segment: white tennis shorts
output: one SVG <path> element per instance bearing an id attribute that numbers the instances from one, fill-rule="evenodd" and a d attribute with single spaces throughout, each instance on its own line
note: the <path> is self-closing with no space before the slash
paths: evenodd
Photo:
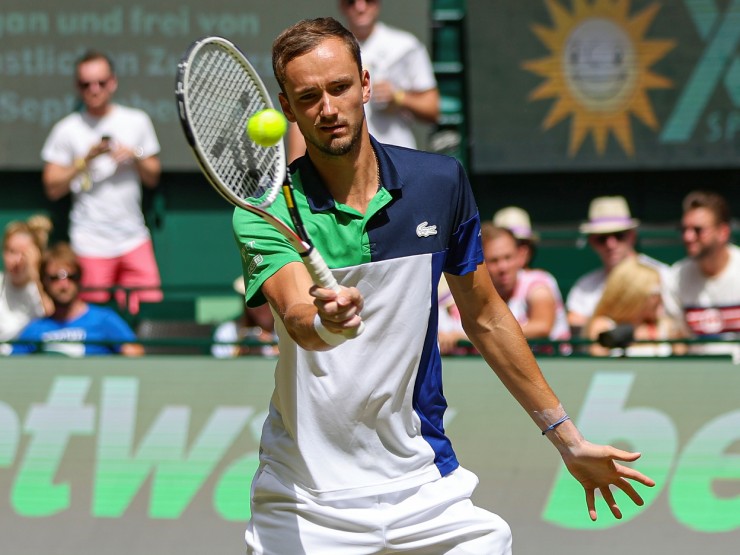
<path id="1" fill-rule="evenodd" d="M 460 467 L 447 476 L 411 489 L 387 494 L 326 502 L 296 488 L 285 486 L 268 472 L 259 470 L 252 484 L 252 516 L 246 531 L 247 555 L 384 555 L 400 553 L 418 555 L 511 555 L 511 532 L 507 523 L 498 515 L 474 506 L 470 498 L 479 480 L 472 472 Z"/>

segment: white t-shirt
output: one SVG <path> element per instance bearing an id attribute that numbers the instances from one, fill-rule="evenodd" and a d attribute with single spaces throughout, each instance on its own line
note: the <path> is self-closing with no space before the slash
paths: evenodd
<path id="1" fill-rule="evenodd" d="M 110 155 L 104 154 L 93 159 L 88 165 L 92 186 L 88 191 L 80 191 L 81 176 L 72 185 L 72 206 L 70 214 L 70 243 L 76 253 L 83 256 L 100 257 L 115 257 L 135 249 L 150 237 L 141 208 L 142 192 L 138 172 L 132 163 L 117 165 Z M 85 112 L 75 112 L 65 117 L 54 126 L 42 149 L 42 159 L 46 162 L 69 166 L 78 158 L 84 157 L 92 146 L 101 140 L 102 136 L 108 135 L 116 142 L 131 148 L 140 148 L 144 157 L 158 154 L 160 149 L 153 125 L 148 115 L 140 110 L 115 104 L 112 110 L 100 119 Z"/>
<path id="2" fill-rule="evenodd" d="M 696 335 L 717 335 L 727 333 L 740 334 L 740 246 L 729 245 L 729 261 L 726 268 L 716 276 L 707 278 L 701 271 L 696 261 L 690 258 L 685 258 L 672 265 L 673 279 L 671 291 L 682 310 L 688 328 Z"/>
<path id="3" fill-rule="evenodd" d="M 602 267 L 581 276 L 575 283 L 568 294 L 566 303 L 567 311 L 583 315 L 588 319 L 592 316 L 603 293 L 607 277 L 606 270 Z M 670 266 L 664 263 L 643 254 L 637 254 L 637 260 L 641 263 L 653 267 L 660 272 L 662 284 L 669 284 L 671 277 Z M 669 294 L 663 294 L 663 300 L 666 311 L 670 314 L 676 314 L 675 303 Z"/>
<path id="4" fill-rule="evenodd" d="M 14 285 L 0 271 L 0 340 L 5 341 L 14 339 L 18 334 L 31 320 L 44 316 L 45 312 L 40 293 L 35 282 L 31 281 L 26 286 L 19 288 Z"/>
<path id="5" fill-rule="evenodd" d="M 396 88 L 407 91 L 421 92 L 433 89 L 437 86 L 432 64 L 426 47 L 411 33 L 377 22 L 372 33 L 365 41 L 360 43 L 363 66 L 370 72 L 371 86 L 374 81 L 390 81 Z M 380 142 L 413 148 L 417 147 L 411 124 L 412 118 L 399 112 L 376 109 L 371 98 L 365 107 L 370 134 Z"/>

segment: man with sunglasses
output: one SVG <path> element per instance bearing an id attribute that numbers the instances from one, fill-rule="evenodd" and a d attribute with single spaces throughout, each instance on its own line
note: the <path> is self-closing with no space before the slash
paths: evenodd
<path id="1" fill-rule="evenodd" d="M 88 304 L 80 298 L 80 284 L 82 269 L 76 256 L 67 243 L 57 243 L 43 255 L 40 265 L 41 284 L 54 305 L 52 315 L 31 321 L 18 336 L 19 343 L 13 346 L 12 354 L 27 354 L 37 352 L 52 352 L 73 356 L 120 354 L 128 356 L 138 356 L 143 354 L 143 346 L 133 343 L 137 338 L 126 322 L 113 309 Z"/>
<path id="2" fill-rule="evenodd" d="M 731 224 L 730 209 L 725 198 L 715 192 L 699 190 L 688 193 L 683 202 L 683 213 L 681 221 L 681 234 L 687 256 L 673 265 L 674 279 L 671 288 L 672 293 L 681 309 L 687 327 L 695 337 L 731 339 L 736 340 L 740 334 L 740 247 L 731 243 Z M 692 353 L 718 354 L 736 351 L 737 344 L 730 346 L 720 343 L 709 343 L 692 346 Z"/>
<path id="3" fill-rule="evenodd" d="M 669 266 L 646 255 L 638 253 L 635 248 L 639 221 L 632 217 L 626 200 L 621 196 L 605 196 L 592 199 L 589 209 L 589 219 L 580 226 L 579 231 L 586 235 L 588 243 L 601 260 L 602 266 L 585 274 L 576 281 L 568 294 L 566 304 L 569 325 L 575 334 L 587 324 L 601 297 L 607 277 L 613 268 L 625 259 L 636 257 L 643 263 L 656 268 L 660 272 L 664 283 L 669 279 L 670 271 Z M 675 310 L 674 305 L 664 294 L 666 307 L 672 314 Z"/>
<path id="4" fill-rule="evenodd" d="M 112 61 L 102 52 L 88 51 L 77 61 L 75 74 L 77 91 L 81 102 L 81 108 L 65 117 L 54 126 L 43 147 L 41 155 L 45 163 L 42 178 L 46 195 L 52 202 L 71 194 L 69 238 L 84 270 L 83 298 L 91 302 L 108 301 L 110 288 L 117 286 L 133 289 L 129 296 L 129 311 L 138 312 L 138 301 L 155 302 L 161 300 L 160 277 L 149 232 L 142 211 L 142 185 L 152 189 L 158 184 L 161 170 L 158 155 L 160 148 L 151 119 L 141 110 L 124 106 L 113 102 L 118 83 Z M 118 303 L 123 304 L 123 293 Z"/>

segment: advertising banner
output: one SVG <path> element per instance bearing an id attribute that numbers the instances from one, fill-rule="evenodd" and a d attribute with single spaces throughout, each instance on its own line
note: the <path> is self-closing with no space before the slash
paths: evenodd
<path id="1" fill-rule="evenodd" d="M 0 365 L 0 552 L 16 555 L 94 555 L 243 553 L 243 532 L 249 516 L 249 488 L 258 460 L 258 440 L 271 393 L 273 359 L 214 360 L 208 357 L 85 358 L 37 356 L 5 358 Z M 445 424 L 461 463 L 480 477 L 475 503 L 504 517 L 512 528 L 517 555 L 552 553 L 616 555 L 624 553 L 719 554 L 735 553 L 740 542 L 740 371 L 727 360 L 654 360 L 542 359 L 543 371 L 586 438 L 643 453 L 634 466 L 657 480 L 654 488 L 637 487 L 646 504 L 636 508 L 621 492 L 615 493 L 625 518 L 615 521 L 602 499 L 597 499 L 598 521 L 589 521 L 582 488 L 564 469 L 558 454 L 480 358 L 445 359 L 445 394 L 450 402 Z"/>

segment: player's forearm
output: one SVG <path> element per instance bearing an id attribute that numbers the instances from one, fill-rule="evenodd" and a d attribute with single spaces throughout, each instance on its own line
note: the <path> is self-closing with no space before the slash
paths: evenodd
<path id="1" fill-rule="evenodd" d="M 316 327 L 317 310 L 313 304 L 296 304 L 289 308 L 287 312 L 281 317 L 286 329 L 291 337 L 302 349 L 310 351 L 325 351 L 333 348 L 319 336 Z"/>
<path id="2" fill-rule="evenodd" d="M 498 346 L 484 356 L 505 386 L 539 428 L 558 449 L 563 454 L 584 439 L 572 422 L 564 419 L 567 415 L 558 398 L 545 379 L 525 340 L 523 346 L 521 340 L 516 338 L 516 334 L 510 334 L 500 331 L 498 333 L 507 340 L 500 341 Z M 547 428 L 553 425 L 557 426 L 552 429 Z"/>
<path id="3" fill-rule="evenodd" d="M 494 290 L 487 270 L 482 265 L 472 274 L 458 277 L 448 276 L 447 280 L 461 314 L 463 326 L 470 340 L 509 391 L 542 430 L 552 423 L 537 415 L 549 415 L 560 406 L 560 402 L 544 378 L 519 325 L 506 304 Z"/>
<path id="4" fill-rule="evenodd" d="M 492 315 L 485 324 L 474 331 L 468 331 L 469 325 L 465 327 L 470 340 L 509 391 L 529 414 L 557 407 L 560 403 L 543 376 L 519 325 L 509 312 L 508 314 Z"/>
<path id="5" fill-rule="evenodd" d="M 265 281 L 262 286 L 262 293 L 282 322 L 291 338 L 303 349 L 311 351 L 318 351 L 327 350 L 332 347 L 321 339 L 315 327 L 315 319 L 318 312 L 313 299 L 308 292 L 313 284 L 303 264 L 299 262 L 294 262 L 285 265 Z"/>

